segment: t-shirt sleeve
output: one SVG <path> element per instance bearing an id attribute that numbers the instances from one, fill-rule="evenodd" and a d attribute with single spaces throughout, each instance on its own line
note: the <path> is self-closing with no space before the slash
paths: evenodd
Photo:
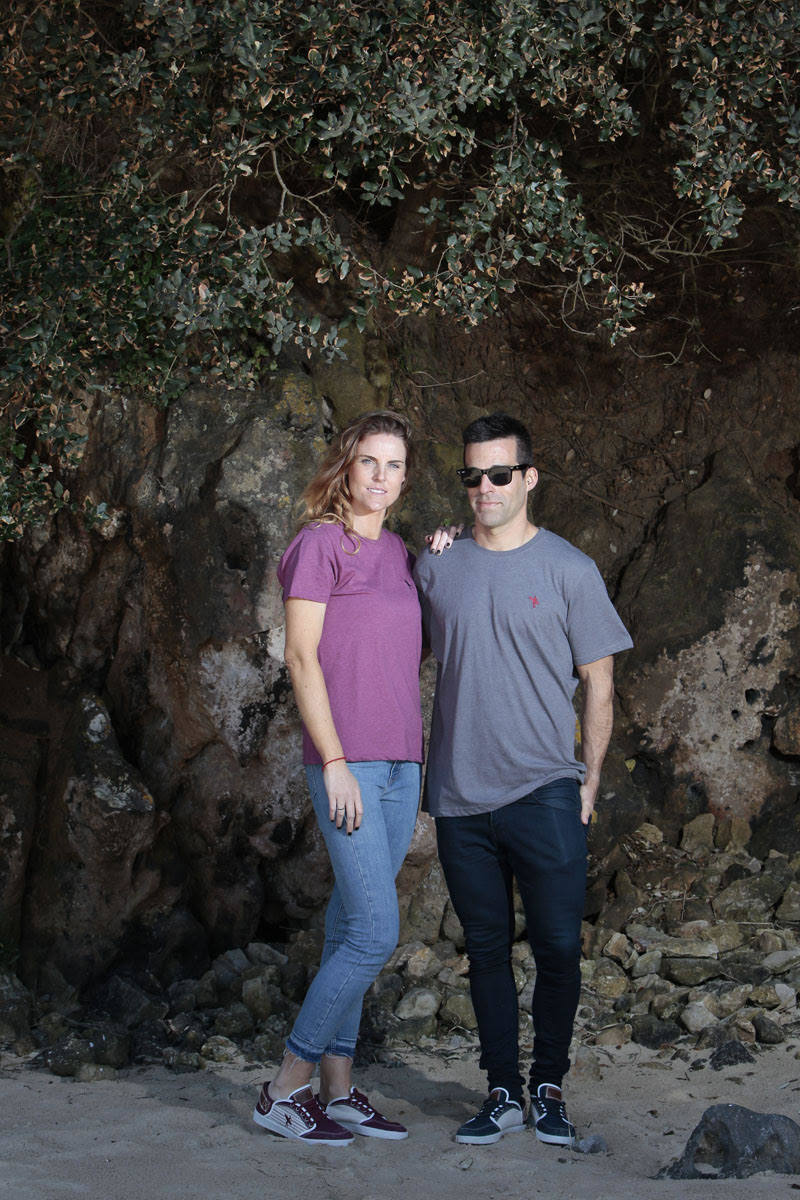
<path id="1" fill-rule="evenodd" d="M 303 529 L 282 555 L 277 574 L 282 587 L 284 603 L 288 598 L 300 598 L 328 604 L 336 577 L 336 565 L 329 539 L 324 532 L 313 529 Z"/>
<path id="2" fill-rule="evenodd" d="M 574 579 L 568 604 L 567 631 L 575 666 L 587 664 L 629 648 L 633 645 L 632 640 L 611 602 L 604 582 L 596 565 L 592 561 Z"/>

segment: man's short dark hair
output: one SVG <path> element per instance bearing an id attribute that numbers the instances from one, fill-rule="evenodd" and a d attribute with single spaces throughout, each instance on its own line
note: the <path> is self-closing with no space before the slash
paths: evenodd
<path id="1" fill-rule="evenodd" d="M 517 444 L 517 456 L 520 464 L 532 465 L 533 461 L 532 441 L 528 430 L 522 422 L 504 412 L 499 412 L 475 419 L 463 431 L 462 437 L 464 447 L 470 444 L 486 442 L 502 438 L 515 437 Z"/>

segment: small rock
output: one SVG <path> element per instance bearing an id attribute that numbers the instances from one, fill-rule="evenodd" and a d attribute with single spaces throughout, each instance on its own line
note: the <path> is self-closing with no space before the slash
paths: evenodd
<path id="1" fill-rule="evenodd" d="M 620 1046 L 629 1043 L 632 1038 L 632 1025 L 628 1023 L 622 1023 L 601 1029 L 595 1036 L 595 1044 L 599 1046 Z"/>
<path id="2" fill-rule="evenodd" d="M 758 1042 L 764 1044 L 772 1045 L 781 1043 L 786 1040 L 785 1034 L 782 1028 L 779 1024 L 763 1013 L 757 1013 L 753 1018 L 753 1024 Z"/>
<path id="3" fill-rule="evenodd" d="M 800 965 L 800 948 L 796 947 L 791 949 L 779 950 L 769 954 L 763 959 L 762 966 L 769 974 L 781 974 Z"/>
<path id="4" fill-rule="evenodd" d="M 632 950 L 632 946 L 626 935 L 615 931 L 603 948 L 602 954 L 624 965 L 630 957 Z"/>
<path id="5" fill-rule="evenodd" d="M 167 1047 L 164 1052 L 164 1063 L 167 1068 L 176 1072 L 184 1072 L 202 1070 L 205 1066 L 205 1062 L 199 1053 L 174 1047 Z"/>
<path id="6" fill-rule="evenodd" d="M 576 1048 L 570 1073 L 570 1077 L 597 1080 L 602 1079 L 601 1062 L 597 1054 L 590 1048 L 581 1044 Z"/>
<path id="7" fill-rule="evenodd" d="M 710 855 L 714 847 L 714 836 L 715 818 L 712 813 L 704 813 L 684 825 L 681 834 L 681 848 L 691 856 L 698 857 Z"/>
<path id="8" fill-rule="evenodd" d="M 222 1010 L 217 1014 L 214 1024 L 214 1033 L 224 1038 L 246 1037 L 253 1032 L 253 1021 L 251 1013 L 247 1006 L 240 1002 L 234 1002 L 227 1008 Z"/>
<path id="9" fill-rule="evenodd" d="M 424 945 L 409 956 L 405 966 L 406 974 L 410 979 L 419 980 L 430 978 L 438 974 L 441 968 L 441 960 L 430 946 Z"/>
<path id="10" fill-rule="evenodd" d="M 595 1134 L 574 1141 L 571 1148 L 578 1153 L 587 1154 L 606 1154 L 610 1151 L 604 1138 L 600 1135 Z"/>
<path id="11" fill-rule="evenodd" d="M 287 955 L 269 944 L 252 942 L 246 948 L 246 953 L 251 963 L 269 966 L 284 966 L 288 960 Z"/>
<path id="12" fill-rule="evenodd" d="M 417 987 L 409 990 L 400 1000 L 395 1010 L 396 1015 L 402 1020 L 414 1018 L 428 1017 L 434 1015 L 439 1011 L 443 998 L 436 992 L 429 988 Z"/>
<path id="13" fill-rule="evenodd" d="M 107 1065 L 91 1062 L 93 1063 L 81 1063 L 74 1075 L 78 1082 L 93 1082 L 105 1080 L 112 1080 L 118 1078 L 118 1071 L 113 1067 Z"/>
<path id="14" fill-rule="evenodd" d="M 642 953 L 632 965 L 632 976 L 636 979 L 644 976 L 653 975 L 658 975 L 660 971 L 662 960 L 662 951 L 655 949 Z"/>
<path id="15" fill-rule="evenodd" d="M 240 1051 L 237 1045 L 226 1036 L 212 1036 L 203 1045 L 200 1052 L 203 1059 L 216 1062 L 232 1062 L 240 1057 Z"/>
<path id="16" fill-rule="evenodd" d="M 791 883 L 787 888 L 776 911 L 776 917 L 778 921 L 787 922 L 796 922 L 800 921 L 800 886 L 796 883 Z"/>
<path id="17" fill-rule="evenodd" d="M 667 1020 L 659 1020 L 653 1013 L 633 1017 L 631 1024 L 633 1040 L 639 1044 L 652 1049 L 659 1049 L 663 1046 L 674 1044 L 684 1033 L 675 1021 Z"/>
<path id="18" fill-rule="evenodd" d="M 439 1011 L 440 1018 L 448 1025 L 452 1025 L 471 1030 L 477 1029 L 477 1023 L 469 995 L 465 993 L 451 993 L 447 998 Z"/>
<path id="19" fill-rule="evenodd" d="M 94 1062 L 94 1052 L 89 1040 L 69 1034 L 46 1052 L 45 1061 L 48 1068 L 53 1074 L 60 1076 L 75 1076 L 82 1065 Z"/>
<path id="20" fill-rule="evenodd" d="M 597 961 L 592 980 L 592 986 L 595 992 L 601 997 L 608 1000 L 612 1000 L 623 994 L 627 990 L 628 982 L 626 974 L 616 963 L 609 959 L 602 959 Z"/>
<path id="21" fill-rule="evenodd" d="M 632 836 L 641 842 L 646 846 L 653 848 L 663 845 L 664 837 L 663 832 L 653 824 L 645 822 L 637 828 Z"/>
<path id="22" fill-rule="evenodd" d="M 695 1002 L 686 1006 L 680 1014 L 680 1019 L 685 1028 L 692 1033 L 699 1033 L 708 1028 L 718 1024 L 718 1020 L 704 1004 Z"/>
<path id="23" fill-rule="evenodd" d="M 662 963 L 661 974 L 674 983 L 692 986 L 696 986 L 720 974 L 720 966 L 716 961 L 702 958 L 665 958 Z"/>
<path id="24" fill-rule="evenodd" d="M 744 1063 L 754 1063 L 755 1059 L 748 1049 L 741 1042 L 734 1040 L 728 1040 L 717 1047 L 710 1056 L 709 1064 L 714 1071 Z"/>

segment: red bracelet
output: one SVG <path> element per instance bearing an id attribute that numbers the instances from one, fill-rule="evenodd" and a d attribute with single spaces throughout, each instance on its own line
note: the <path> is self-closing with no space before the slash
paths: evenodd
<path id="1" fill-rule="evenodd" d="M 346 756 L 338 756 L 327 761 L 322 764 L 322 768 L 323 770 L 329 765 L 334 762 L 339 761 L 346 761 Z"/>

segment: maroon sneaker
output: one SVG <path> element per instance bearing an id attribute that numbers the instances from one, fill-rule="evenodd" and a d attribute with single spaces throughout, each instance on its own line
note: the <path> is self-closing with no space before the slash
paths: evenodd
<path id="1" fill-rule="evenodd" d="M 285 1137 L 298 1139 L 308 1143 L 341 1146 L 349 1145 L 354 1141 L 352 1133 L 328 1117 L 309 1086 L 298 1088 L 285 1099 L 272 1101 L 268 1092 L 269 1083 L 265 1082 L 262 1086 L 259 1098 L 253 1113 L 253 1120 L 260 1126 Z"/>
<path id="2" fill-rule="evenodd" d="M 336 1098 L 329 1102 L 325 1107 L 326 1114 L 334 1119 L 336 1123 L 362 1135 L 379 1138 L 398 1140 L 408 1137 L 408 1130 L 399 1123 L 390 1121 L 377 1111 L 370 1103 L 366 1096 L 352 1086 L 349 1095 Z"/>

